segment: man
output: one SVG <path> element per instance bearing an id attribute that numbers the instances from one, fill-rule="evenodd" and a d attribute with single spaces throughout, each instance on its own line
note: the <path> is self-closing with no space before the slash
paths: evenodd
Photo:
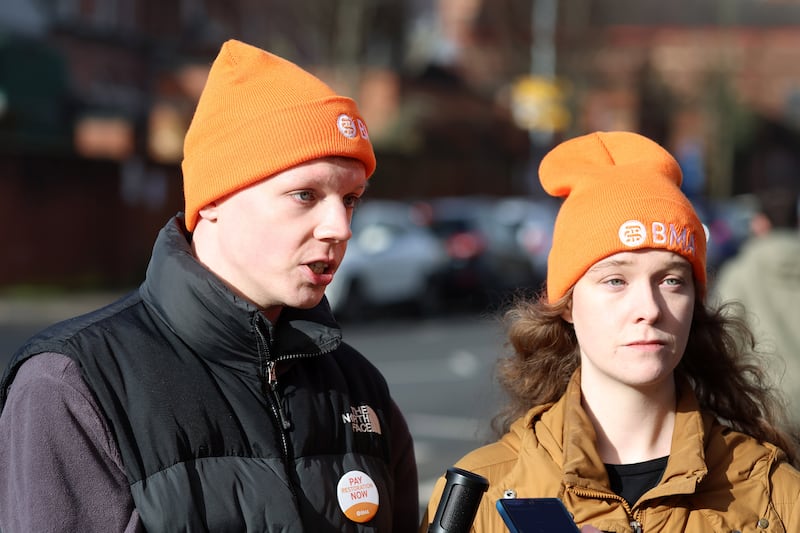
<path id="1" fill-rule="evenodd" d="M 800 232 L 798 225 L 799 196 L 797 189 L 785 187 L 769 187 L 757 193 L 758 210 L 751 221 L 751 236 L 736 256 L 721 267 L 715 290 L 721 299 L 741 302 L 744 318 L 749 322 L 761 350 L 776 354 L 779 358 L 775 368 L 780 385 L 789 401 L 789 411 L 795 424 L 800 424 L 800 304 Z"/>
<path id="2" fill-rule="evenodd" d="M 0 531 L 412 531 L 418 523 L 417 479 L 411 436 L 382 376 L 362 355 L 345 343 L 323 295 L 346 251 L 352 213 L 376 165 L 367 129 L 355 104 L 294 64 L 233 39 L 221 46 L 186 137 L 183 162 L 185 211 L 168 222 L 158 236 L 143 284 L 133 293 L 103 309 L 49 328 L 17 352 L 0 385 Z"/>

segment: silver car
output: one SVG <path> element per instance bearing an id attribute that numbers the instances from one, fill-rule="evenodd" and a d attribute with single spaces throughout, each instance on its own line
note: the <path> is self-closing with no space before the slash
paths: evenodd
<path id="1" fill-rule="evenodd" d="M 402 201 L 369 199 L 359 206 L 354 214 L 352 226 L 353 233 L 344 259 L 326 291 L 326 295 L 337 318 L 354 320 L 364 318 L 379 308 L 387 308 L 406 304 L 423 313 L 431 313 L 440 309 L 442 293 L 441 281 L 448 259 L 440 241 L 424 224 L 424 220 L 414 204 Z"/>

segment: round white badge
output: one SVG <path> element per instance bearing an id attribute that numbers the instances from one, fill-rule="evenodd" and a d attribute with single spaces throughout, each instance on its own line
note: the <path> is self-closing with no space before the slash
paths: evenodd
<path id="1" fill-rule="evenodd" d="M 337 493 L 339 505 L 344 514 L 352 521 L 360 523 L 366 522 L 373 518 L 377 512 L 379 505 L 379 492 L 374 482 L 365 472 L 354 470 L 344 474 L 337 485 Z"/>

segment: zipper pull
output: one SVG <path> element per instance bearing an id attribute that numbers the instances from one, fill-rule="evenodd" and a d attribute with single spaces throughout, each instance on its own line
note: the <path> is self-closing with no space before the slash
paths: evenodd
<path id="1" fill-rule="evenodd" d="M 630 522 L 630 523 L 633 533 L 642 533 L 643 531 L 641 525 L 638 521 L 634 520 Z"/>
<path id="2" fill-rule="evenodd" d="M 277 383 L 276 362 L 274 361 L 269 361 L 267 365 L 268 371 L 268 383 L 271 389 L 271 390 L 275 391 L 277 387 Z"/>
<path id="3" fill-rule="evenodd" d="M 288 417 L 284 411 L 277 389 L 278 381 L 277 383 L 276 361 L 269 361 L 267 365 L 268 379 L 268 383 L 275 402 L 275 410 L 280 420 L 281 425 L 284 430 L 287 430 L 291 428 L 291 423 L 288 418 Z"/>

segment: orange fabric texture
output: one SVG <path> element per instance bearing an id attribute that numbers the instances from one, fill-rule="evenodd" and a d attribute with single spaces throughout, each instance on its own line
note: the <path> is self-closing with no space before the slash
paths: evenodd
<path id="1" fill-rule="evenodd" d="M 680 189 L 683 174 L 676 160 L 656 142 L 633 132 L 596 132 L 568 140 L 557 146 L 544 157 L 539 168 L 539 179 L 546 192 L 552 196 L 564 198 L 555 222 L 552 248 L 548 257 L 547 288 L 548 300 L 555 303 L 597 261 L 619 252 L 651 248 L 670 250 L 686 258 L 692 264 L 695 281 L 704 296 L 706 288 L 706 232 L 691 203 Z"/>
<path id="2" fill-rule="evenodd" d="M 338 95 L 325 83 L 293 63 L 236 39 L 224 43 L 210 70 L 207 81 L 184 141 L 183 170 L 186 228 L 193 232 L 201 207 L 277 173 L 311 160 L 329 156 L 343 156 L 359 160 L 364 164 L 368 178 L 375 171 L 376 162 L 368 131 L 355 102 L 349 98 Z"/>

